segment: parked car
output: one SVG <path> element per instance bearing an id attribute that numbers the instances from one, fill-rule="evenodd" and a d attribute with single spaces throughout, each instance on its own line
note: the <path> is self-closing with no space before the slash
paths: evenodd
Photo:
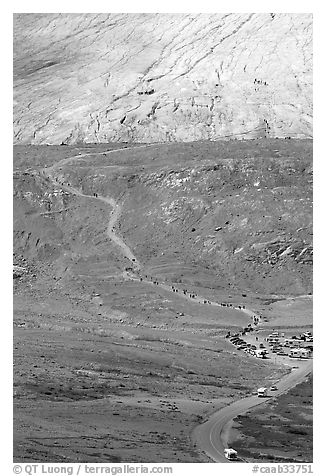
<path id="1" fill-rule="evenodd" d="M 270 388 L 271 391 L 275 391 L 278 390 L 277 386 L 276 385 L 272 385 Z"/>

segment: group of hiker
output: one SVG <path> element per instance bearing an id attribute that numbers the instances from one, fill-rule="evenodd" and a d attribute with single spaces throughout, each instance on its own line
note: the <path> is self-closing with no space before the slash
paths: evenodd
<path id="1" fill-rule="evenodd" d="M 255 78 L 254 80 L 254 84 L 259 84 L 267 86 L 268 85 L 266 81 L 259 80 Z"/>
<path id="2" fill-rule="evenodd" d="M 172 292 L 179 293 L 179 292 L 192 299 L 198 298 L 198 295 L 196 293 L 190 292 L 186 289 L 181 290 L 177 288 L 173 285 L 170 286 Z M 216 303 L 219 305 L 223 307 L 228 307 L 230 308 L 242 310 L 246 308 L 245 305 L 234 305 L 231 303 L 227 303 L 221 302 L 223 303 Z M 151 276 L 145 275 L 144 277 L 156 285 L 160 285 L 159 281 Z M 253 317 L 253 321 L 254 325 L 258 325 L 260 317 L 255 315 Z M 212 304 L 212 302 L 211 301 L 207 299 L 203 299 L 202 302 L 204 304 Z M 142 283 L 143 279 L 144 278 L 139 276 L 139 279 Z"/>

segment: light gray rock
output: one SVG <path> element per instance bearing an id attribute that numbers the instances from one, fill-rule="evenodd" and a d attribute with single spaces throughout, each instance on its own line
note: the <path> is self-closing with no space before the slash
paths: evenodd
<path id="1" fill-rule="evenodd" d="M 312 14 L 158 14 L 14 14 L 14 141 L 34 144 L 121 141 L 136 141 L 140 142 L 210 140 L 222 138 L 293 137 L 312 137 Z"/>

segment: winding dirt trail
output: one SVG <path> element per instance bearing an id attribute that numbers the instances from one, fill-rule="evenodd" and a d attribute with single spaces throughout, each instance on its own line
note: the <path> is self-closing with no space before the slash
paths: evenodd
<path id="1" fill-rule="evenodd" d="M 158 145 L 154 143 L 152 144 L 146 144 L 134 147 L 127 147 L 116 149 L 109 150 L 101 152 L 91 152 L 82 154 L 80 153 L 63 159 L 51 166 L 46 168 L 42 169 L 44 173 L 45 171 L 47 174 L 49 170 L 54 172 L 57 168 L 67 164 L 72 160 L 81 159 L 85 157 L 105 155 L 110 155 L 114 153 L 129 150 L 136 150 L 144 148 L 154 147 Z"/>
<path id="2" fill-rule="evenodd" d="M 192 293 L 188 292 L 184 294 L 182 289 L 169 285 L 160 282 L 156 280 L 152 281 L 140 276 L 138 276 L 130 272 L 127 271 L 123 272 L 123 276 L 131 280 L 135 281 L 139 281 L 153 286 L 157 286 L 167 291 L 172 293 L 176 296 L 189 301 L 193 303 L 206 305 L 216 307 L 226 307 L 221 303 L 217 302 L 208 300 L 208 299 L 198 295 L 194 295 L 194 297 L 191 297 Z M 247 315 L 253 319 L 254 316 L 259 317 L 255 312 L 249 309 L 245 308 L 238 309 L 240 308 L 229 303 L 228 309 L 232 309 L 243 313 Z"/>
<path id="3" fill-rule="evenodd" d="M 99 200 L 109 204 L 112 209 L 106 232 L 108 237 L 119 246 L 123 254 L 132 264 L 133 269 L 137 272 L 142 268 L 141 264 L 129 247 L 115 232 L 115 226 L 121 216 L 122 210 L 122 206 L 113 197 L 96 195 L 98 196 L 84 194 L 79 190 L 68 184 L 58 182 L 55 176 L 57 169 L 75 160 L 79 160 L 86 157 L 104 155 L 108 155 L 123 151 L 154 147 L 158 144 L 145 144 L 137 147 L 128 147 L 100 152 L 90 152 L 82 154 L 80 153 L 63 159 L 49 167 L 42 169 L 42 174 L 50 179 L 55 186 L 59 185 L 64 189 L 75 195 L 91 199 Z M 199 304 L 206 304 L 208 300 L 202 297 L 197 295 L 193 297 L 178 290 L 176 294 L 183 298 Z M 231 304 L 229 307 L 240 311 L 248 316 L 252 319 L 256 316 L 255 312 L 246 308 L 239 309 Z M 123 273 L 126 278 L 145 282 L 149 284 L 155 284 L 151 281 L 128 273 Z M 167 291 L 174 292 L 172 287 L 156 281 L 157 285 Z M 223 307 L 221 303 L 210 301 L 209 305 Z"/>
<path id="4" fill-rule="evenodd" d="M 117 244 L 122 252 L 123 256 L 130 261 L 135 272 L 138 273 L 143 266 L 141 264 L 130 248 L 117 234 L 115 230 L 115 226 L 120 218 L 122 211 L 122 205 L 117 202 L 113 197 L 96 195 L 88 195 L 83 193 L 79 190 L 66 183 L 59 182 L 56 176 L 57 170 L 75 160 L 79 160 L 86 157 L 112 154 L 123 151 L 154 147 L 158 144 L 146 144 L 135 147 L 128 147 L 100 152 L 90 152 L 82 154 L 80 153 L 63 159 L 49 167 L 44 168 L 40 171 L 46 177 L 51 180 L 54 186 L 60 185 L 63 189 L 75 195 L 95 200 L 99 200 L 109 204 L 112 210 L 107 227 L 106 233 L 110 240 Z M 198 304 L 208 304 L 212 306 L 223 307 L 222 303 L 210 301 L 198 295 L 190 296 L 191 293 L 184 294 L 179 288 L 178 291 L 171 286 L 156 281 L 147 280 L 139 275 L 132 274 L 128 272 L 123 272 L 124 277 L 131 280 L 143 281 L 145 283 L 152 285 L 156 285 L 167 291 L 172 292 L 182 298 L 189 300 Z M 252 319 L 257 316 L 255 312 L 246 308 L 239 308 L 229 304 L 228 307 L 244 313 Z"/>
<path id="5" fill-rule="evenodd" d="M 106 232 L 109 239 L 118 245 L 122 251 L 122 253 L 128 260 L 132 262 L 134 268 L 140 269 L 140 264 L 136 257 L 128 246 L 115 232 L 115 226 L 121 216 L 122 206 L 112 197 L 106 197 L 98 195 L 88 195 L 83 193 L 79 190 L 66 183 L 59 182 L 55 176 L 55 174 L 59 168 L 67 164 L 72 161 L 82 159 L 85 157 L 103 155 L 107 155 L 122 151 L 131 150 L 156 146 L 156 144 L 147 144 L 142 146 L 132 147 L 128 147 L 101 152 L 93 152 L 75 155 L 63 159 L 51 166 L 42 169 L 41 173 L 52 181 L 53 185 L 56 186 L 60 185 L 63 189 L 75 195 L 91 199 L 103 201 L 111 206 L 112 210 Z"/>

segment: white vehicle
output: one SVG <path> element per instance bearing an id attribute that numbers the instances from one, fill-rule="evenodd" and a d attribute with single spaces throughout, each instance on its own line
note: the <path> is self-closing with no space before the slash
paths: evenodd
<path id="1" fill-rule="evenodd" d="M 298 358 L 309 359 L 311 356 L 311 352 L 309 349 L 303 348 L 298 348 L 296 349 L 290 349 L 290 351 L 289 356 L 293 358 Z"/>
<path id="2" fill-rule="evenodd" d="M 266 358 L 266 356 L 268 353 L 269 352 L 265 349 L 256 349 L 255 352 L 256 357 L 261 358 Z"/>
<path id="3" fill-rule="evenodd" d="M 237 460 L 237 451 L 231 448 L 228 448 L 224 450 L 224 456 L 229 460 Z"/>
<path id="4" fill-rule="evenodd" d="M 270 336 L 268 337 L 267 338 L 267 342 L 270 344 L 274 344 L 279 343 L 279 338 L 277 337 L 273 337 L 275 336 L 271 337 Z"/>
<path id="5" fill-rule="evenodd" d="M 266 397 L 267 395 L 267 391 L 268 389 L 264 387 L 260 388 L 257 391 L 257 396 L 260 397 Z"/>
<path id="6" fill-rule="evenodd" d="M 303 335 L 307 337 L 312 337 L 312 333 L 310 332 L 305 332 Z"/>

